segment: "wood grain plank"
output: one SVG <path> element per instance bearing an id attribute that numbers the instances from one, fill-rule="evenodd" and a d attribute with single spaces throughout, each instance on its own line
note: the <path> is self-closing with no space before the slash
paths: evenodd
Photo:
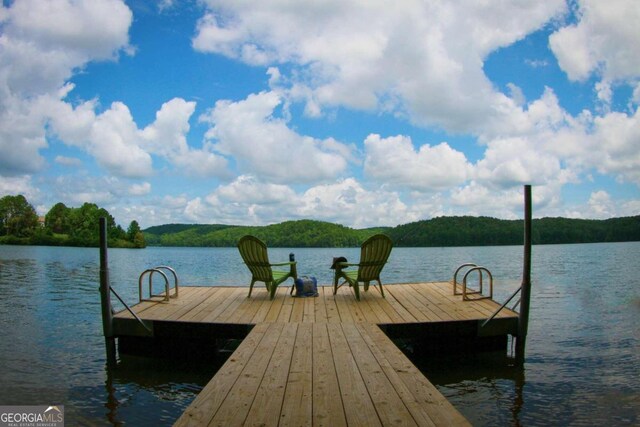
<path id="1" fill-rule="evenodd" d="M 312 354 L 313 362 L 312 370 L 313 374 L 312 393 L 313 406 L 312 409 L 313 415 L 312 417 L 314 426 L 325 427 L 337 427 L 346 426 L 345 410 L 341 396 L 333 354 L 326 324 L 315 323 L 312 328 L 313 336 L 312 340 L 313 350 Z"/>
<path id="2" fill-rule="evenodd" d="M 293 307 L 289 321 L 292 322 L 302 322 L 304 315 L 304 300 L 308 298 L 294 297 L 290 297 L 291 302 Z"/>
<path id="3" fill-rule="evenodd" d="M 393 291 L 392 295 L 401 306 L 415 318 L 417 322 L 436 321 L 441 320 L 431 312 L 421 303 L 415 300 L 414 296 L 407 289 L 406 285 L 399 285 Z"/>
<path id="4" fill-rule="evenodd" d="M 277 321 L 280 322 L 290 322 L 292 316 L 294 305 L 294 298 L 284 298 L 280 312 Z M 277 291 L 281 291 L 280 289 Z"/>
<path id="5" fill-rule="evenodd" d="M 363 324 L 358 326 L 366 329 L 374 344 L 390 364 L 401 380 L 420 405 L 425 407 L 428 412 L 430 418 L 435 425 L 458 426 L 466 426 L 470 425 L 468 422 L 424 376 L 395 345 L 389 345 L 385 342 L 389 340 L 381 330 L 374 325 L 367 325 Z"/>
<path id="6" fill-rule="evenodd" d="M 246 425 L 256 425 L 273 426 L 277 425 L 280 419 L 286 387 L 287 386 L 298 326 L 296 323 L 289 323 L 284 325 L 259 387 L 256 393 L 250 410 L 244 423 Z"/>
<path id="7" fill-rule="evenodd" d="M 154 320 L 174 320 L 194 307 L 202 302 L 201 296 L 206 290 L 206 288 L 198 287 L 187 295 L 176 299 L 173 299 L 168 302 L 163 302 L 145 311 L 144 316 L 145 319 Z"/>
<path id="8" fill-rule="evenodd" d="M 387 291 L 385 299 L 402 320 L 407 323 L 413 323 L 418 322 L 418 319 L 410 312 L 405 308 L 401 301 L 399 301 L 396 295 L 396 290 L 400 289 L 401 285 L 394 285 Z"/>
<path id="9" fill-rule="evenodd" d="M 334 297 L 336 305 L 340 320 L 341 323 L 349 322 L 353 322 L 354 320 L 349 307 L 352 303 L 352 300 L 355 301 L 355 297 L 351 295 L 346 295 L 343 291 L 343 293 L 338 292 Z M 346 299 L 349 298 L 349 300 Z"/>
<path id="10" fill-rule="evenodd" d="M 218 321 L 218 317 L 237 296 L 238 290 L 237 288 L 220 287 L 220 289 L 217 294 L 217 298 L 211 301 L 211 302 L 207 307 L 203 307 L 203 309 L 192 318 L 192 321 L 201 322 L 214 323 Z"/>
<path id="11" fill-rule="evenodd" d="M 221 288 L 219 287 L 209 287 L 206 291 L 201 297 L 203 301 L 199 305 L 183 315 L 177 320 L 184 321 L 191 321 L 197 318 L 202 312 L 202 311 L 206 310 L 218 301 Z"/>
<path id="12" fill-rule="evenodd" d="M 293 354 L 283 402 L 280 417 L 279 426 L 284 427 L 290 426 L 294 427 L 311 426 L 313 418 L 313 327 L 312 323 L 303 323 L 298 326 L 295 343 L 293 347 Z"/>
<path id="13" fill-rule="evenodd" d="M 242 288 L 229 288 L 227 298 L 210 312 L 208 312 L 202 320 L 204 322 L 224 323 L 226 318 L 233 313 L 238 304 L 246 298 L 246 290 Z"/>
<path id="14" fill-rule="evenodd" d="M 318 288 L 319 297 L 313 299 L 314 303 L 315 322 L 328 322 L 326 299 L 332 290 L 328 287 L 322 286 Z M 329 294 L 325 293 L 329 291 Z"/>
<path id="15" fill-rule="evenodd" d="M 333 289 L 325 289 L 325 295 L 327 318 L 328 323 L 338 323 L 341 321 L 339 312 L 338 307 L 338 301 L 337 303 L 338 294 L 333 295 Z"/>
<path id="16" fill-rule="evenodd" d="M 315 322 L 315 304 L 314 300 L 319 299 L 320 296 L 316 297 L 310 297 L 302 298 L 304 302 L 304 306 L 302 322 L 307 323 L 311 323 Z"/>
<path id="17" fill-rule="evenodd" d="M 383 425 L 416 426 L 417 424 L 409 410 L 396 391 L 393 385 L 389 380 L 383 370 L 378 361 L 372 353 L 369 347 L 363 338 L 356 324 L 344 324 L 342 327 L 346 341 L 350 349 L 362 376 L 367 390 L 379 418 Z"/>
<path id="18" fill-rule="evenodd" d="M 346 420 L 349 425 L 366 426 L 378 426 L 382 425 L 368 391 L 362 376 L 347 343 L 341 324 L 327 324 L 327 328 L 337 376 L 340 388 L 340 393 L 345 411 Z"/>
<path id="19" fill-rule="evenodd" d="M 266 373 L 278 341 L 283 330 L 284 324 L 280 323 L 265 324 L 269 327 L 265 332 L 263 338 L 256 347 L 254 352 L 221 405 L 209 424 L 211 426 L 220 426 L 243 425 L 249 412 L 261 383 Z"/>

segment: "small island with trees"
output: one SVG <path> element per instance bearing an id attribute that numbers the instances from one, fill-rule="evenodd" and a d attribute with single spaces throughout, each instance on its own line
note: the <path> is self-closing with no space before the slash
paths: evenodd
<path id="1" fill-rule="evenodd" d="M 62 203 L 55 204 L 43 218 L 39 218 L 34 208 L 23 195 L 9 196 L 0 197 L 0 244 L 99 247 L 99 233 L 98 226 L 100 217 L 105 217 L 107 221 L 107 232 L 109 240 L 109 246 L 124 248 L 142 248 L 146 247 L 145 239 L 137 221 L 132 221 L 126 231 L 121 226 L 116 224 L 115 219 L 109 214 L 107 210 L 92 203 L 85 203 L 79 208 L 68 207 Z"/>

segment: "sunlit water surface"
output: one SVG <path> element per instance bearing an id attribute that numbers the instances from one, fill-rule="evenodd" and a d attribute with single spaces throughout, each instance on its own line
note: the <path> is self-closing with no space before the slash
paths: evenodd
<path id="1" fill-rule="evenodd" d="M 639 271 L 640 243 L 540 246 L 533 246 L 533 296 L 525 368 L 516 368 L 502 355 L 483 354 L 461 357 L 414 357 L 414 361 L 435 385 L 475 425 L 640 425 L 640 276 Z M 220 363 L 195 363 L 120 356 L 116 369 L 107 369 L 101 324 L 98 285 L 99 256 L 98 249 L 43 247 L 0 246 L 0 405 L 64 404 L 68 425 L 171 425 L 213 375 Z M 168 264 L 177 270 L 182 285 L 244 285 L 250 277 L 235 248 L 148 248 L 144 250 L 111 249 L 109 253 L 111 285 L 129 302 L 136 302 L 138 275 L 148 267 Z M 449 280 L 457 265 L 470 261 L 489 267 L 495 278 L 495 299 L 502 301 L 520 285 L 522 269 L 522 247 L 468 248 L 395 248 L 382 276 L 385 283 Z M 286 260 L 291 251 L 297 256 L 299 274 L 315 275 L 323 285 L 331 283 L 330 265 L 333 256 L 345 256 L 354 262 L 360 257 L 357 249 L 270 249 L 271 260 Z"/>

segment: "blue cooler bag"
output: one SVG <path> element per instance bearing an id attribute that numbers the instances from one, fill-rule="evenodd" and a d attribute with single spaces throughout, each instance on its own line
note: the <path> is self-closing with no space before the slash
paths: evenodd
<path id="1" fill-rule="evenodd" d="M 317 291 L 317 279 L 312 276 L 301 276 L 295 280 L 296 297 L 315 297 L 319 295 Z"/>

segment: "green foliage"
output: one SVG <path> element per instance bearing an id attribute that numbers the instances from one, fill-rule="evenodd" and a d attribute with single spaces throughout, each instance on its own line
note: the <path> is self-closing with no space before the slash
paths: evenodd
<path id="1" fill-rule="evenodd" d="M 69 229 L 69 208 L 63 203 L 58 203 L 53 206 L 45 216 L 45 228 L 49 230 L 53 233 L 58 233 L 58 234 L 67 232 Z"/>
<path id="2" fill-rule="evenodd" d="M 464 216 L 460 217 L 442 217 L 402 225 L 392 228 L 383 227 L 357 230 L 335 224 L 311 220 L 289 221 L 274 225 L 249 227 L 245 226 L 173 224 L 166 226 L 152 227 L 144 231 L 147 244 L 161 246 L 192 246 L 233 247 L 243 235 L 252 234 L 264 241 L 270 247 L 357 247 L 372 234 L 385 233 L 391 237 L 396 247 L 490 246 L 499 245 L 521 245 L 523 241 L 523 220 L 502 220 L 493 218 Z M 640 241 L 640 216 L 602 220 L 585 220 L 558 218 L 534 219 L 532 226 L 532 240 L 534 244 L 611 242 L 618 241 Z"/>
<path id="3" fill-rule="evenodd" d="M 103 217 L 107 218 L 107 235 L 110 247 L 120 247 L 141 248 L 146 246 L 143 234 L 137 222 L 133 221 L 129 228 L 129 234 L 124 231 L 121 226 L 116 224 L 114 219 L 107 210 L 92 203 L 85 203 L 79 208 L 70 208 L 62 203 L 55 204 L 45 216 L 44 228 L 38 224 L 38 218 L 33 208 L 22 195 L 18 196 L 7 196 L 0 199 L 0 243 L 9 244 L 31 244 L 61 246 L 88 246 L 97 247 L 99 243 L 99 218 Z"/>
<path id="4" fill-rule="evenodd" d="M 12 196 L 8 195 L 0 199 L 0 236 L 9 236 L 17 238 L 21 238 L 28 237 L 33 235 L 38 226 L 38 217 L 33 207 L 26 199 L 23 195 Z"/>
<path id="5" fill-rule="evenodd" d="M 309 220 L 297 220 L 266 226 L 195 225 L 173 224 L 168 226 L 154 227 L 144 230 L 147 244 L 163 246 L 188 246 L 231 247 L 236 246 L 239 238 L 247 234 L 252 234 L 264 241 L 270 247 L 347 247 L 358 246 L 370 236 L 387 228 L 373 228 L 361 230 L 357 230 L 331 223 Z"/>
<path id="6" fill-rule="evenodd" d="M 396 246 L 422 247 L 467 246 L 523 245 L 523 220 L 503 220 L 485 217 L 467 217 L 442 217 L 406 224 L 396 227 L 389 232 Z M 550 218 L 534 219 L 532 223 L 532 244 L 588 243 L 632 241 L 640 241 L 640 215 L 635 217 L 617 218 L 605 220 L 590 220 L 559 218 Z"/>
<path id="7" fill-rule="evenodd" d="M 132 243 L 134 247 L 138 248 L 142 248 L 146 247 L 146 244 L 144 236 L 137 221 L 133 220 L 130 224 L 127 230 L 126 236 L 126 240 Z"/>

